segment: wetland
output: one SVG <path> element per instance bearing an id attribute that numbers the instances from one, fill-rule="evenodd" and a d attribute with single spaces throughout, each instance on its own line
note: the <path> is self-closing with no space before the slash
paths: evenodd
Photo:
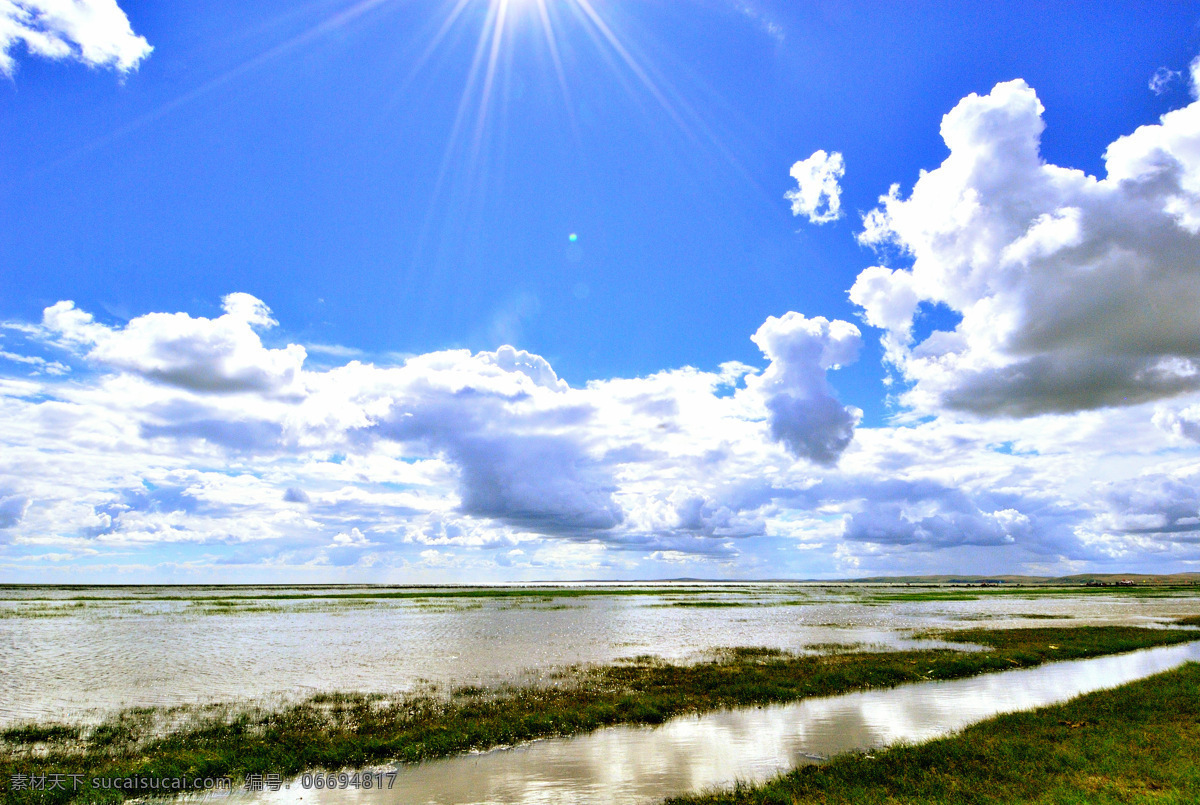
<path id="1" fill-rule="evenodd" d="M 5 588 L 0 614 L 5 640 L 1 740 L 5 776 L 37 770 L 105 777 L 298 775 L 310 769 L 344 770 L 398 763 L 401 776 L 435 758 L 496 757 L 508 776 L 530 747 L 582 733 L 634 747 L 618 730 L 675 729 L 689 719 L 804 703 L 860 691 L 875 693 L 1042 666 L 1070 666 L 1072 661 L 1193 642 L 1199 601 L 1194 588 L 1071 591 L 774 584 L 678 584 L 490 588 Z M 789 745 L 761 763 L 750 752 L 727 773 L 686 771 L 687 785 L 661 785 L 658 799 L 749 780 L 758 783 L 801 762 L 805 745 L 821 756 L 877 745 L 841 728 L 849 743 Z M 1143 664 L 1138 672 L 1082 671 L 1083 681 L 1051 697 L 977 714 L 973 721 L 1009 709 L 1026 709 L 1139 678 L 1155 670 Z M 518 794 L 493 800 L 424 797 L 425 802 L 545 801 Z M 958 722 L 929 731 L 904 732 L 897 740 L 925 739 L 964 726 Z M 25 801 L 71 801 L 70 792 L 31 792 Z M 323 801 L 352 801 L 355 794 L 326 792 Z M 773 716 L 775 723 L 808 723 L 795 716 Z M 903 712 L 893 699 L 874 707 Z M 118 800 L 121 791 L 88 795 Z M 622 801 L 650 801 L 644 791 Z"/>

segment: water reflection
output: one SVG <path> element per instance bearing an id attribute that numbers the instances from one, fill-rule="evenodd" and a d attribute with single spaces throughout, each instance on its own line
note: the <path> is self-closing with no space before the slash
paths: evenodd
<path id="1" fill-rule="evenodd" d="M 789 768 L 850 750 L 879 747 L 901 741 L 924 741 L 1000 713 L 1034 708 L 1145 677 L 1200 658 L 1200 642 L 1089 660 L 1068 662 L 948 682 L 931 682 L 770 707 L 728 711 L 675 719 L 659 727 L 615 727 L 572 739 L 557 739 L 399 768 L 392 790 L 304 790 L 296 780 L 287 790 L 259 795 L 235 794 L 232 799 L 248 802 L 354 803 L 459 805 L 469 803 L 655 803 L 667 796 L 745 781 L 763 781 Z"/>

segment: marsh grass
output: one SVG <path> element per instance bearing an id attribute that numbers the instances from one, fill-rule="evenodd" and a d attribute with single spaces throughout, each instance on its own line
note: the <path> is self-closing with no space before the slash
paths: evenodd
<path id="1" fill-rule="evenodd" d="M 790 654 L 773 648 L 726 648 L 711 660 L 682 666 L 646 656 L 606 666 L 563 668 L 536 684 L 490 688 L 470 686 L 443 693 L 432 689 L 414 694 L 325 693 L 276 709 L 224 706 L 129 709 L 92 728 L 58 724 L 25 725 L 0 732 L 0 785 L 6 786 L 11 774 L 82 774 L 88 777 L 241 777 L 250 773 L 296 774 L 306 769 L 360 767 L 387 760 L 415 761 L 543 737 L 575 734 L 618 723 L 655 724 L 682 713 L 782 702 L 931 679 L 945 679 L 1189 641 L 1191 632 L 1120 627 L 1080 627 L 1000 630 L 973 630 L 937 635 L 940 639 L 986 646 L 990 651 L 917 650 L 887 653 L 829 653 L 818 656 Z M 69 791 L 6 792 L 10 802 L 67 802 L 74 795 Z M 89 802 L 120 799 L 120 791 L 87 791 Z"/>
<path id="2" fill-rule="evenodd" d="M 890 650 L 886 646 L 879 644 L 873 644 L 862 642 L 846 643 L 825 642 L 805 644 L 804 651 L 823 655 L 844 654 L 855 652 L 881 652 Z"/>
<path id="3" fill-rule="evenodd" d="M 88 608 L 86 602 L 66 602 L 54 604 L 40 601 L 30 603 L 20 602 L 16 606 L 0 607 L 0 619 L 27 618 L 35 619 L 42 618 L 57 618 L 75 616 Z"/>
<path id="4" fill-rule="evenodd" d="M 1088 694 L 1061 705 L 989 719 L 954 736 L 915 746 L 899 746 L 883 752 L 842 756 L 822 766 L 805 766 L 761 786 L 740 785 L 731 791 L 671 799 L 669 805 L 918 805 L 1045 803 L 1100 805 L 1120 803 L 1158 803 L 1169 805 L 1197 802 L 1200 790 L 1200 767 L 1196 755 L 1200 739 L 1200 664 L 1190 663 L 1181 668 L 1111 690 Z"/>
<path id="5" fill-rule="evenodd" d="M 812 605 L 814 601 L 803 599 L 763 600 L 746 600 L 739 598 L 725 598 L 723 599 L 680 600 L 659 604 L 652 604 L 651 607 L 660 608 L 673 607 L 696 608 L 756 608 L 771 607 L 804 606 Z"/>

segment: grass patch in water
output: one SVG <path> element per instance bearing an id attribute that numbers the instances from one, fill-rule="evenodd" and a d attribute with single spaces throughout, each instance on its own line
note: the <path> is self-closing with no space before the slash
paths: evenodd
<path id="1" fill-rule="evenodd" d="M 670 799 L 671 805 L 918 805 L 1038 803 L 1089 804 L 1114 803 L 1195 803 L 1200 789 L 1200 764 L 1196 764 L 1196 748 L 1200 743 L 1200 664 L 1190 663 L 1180 668 L 1111 690 L 1092 693 L 1060 705 L 997 717 L 973 726 L 956 735 L 920 745 L 896 747 L 874 755 L 846 755 L 819 766 L 805 766 L 761 786 L 741 786 L 730 792 Z"/>
<path id="2" fill-rule="evenodd" d="M 84 602 L 66 602 L 58 604 L 48 604 L 40 601 L 29 604 L 0 608 L 0 619 L 26 618 L 31 619 L 68 617 L 80 614 L 88 605 Z"/>
<path id="3" fill-rule="evenodd" d="M 980 598 L 979 594 L 954 591 L 930 591 L 924 592 L 877 594 L 866 596 L 864 600 L 875 603 L 919 602 L 928 601 L 974 601 Z"/>
<path id="4" fill-rule="evenodd" d="M 648 605 L 648 608 L 669 608 L 673 607 L 696 608 L 734 608 L 741 607 L 750 608 L 800 606 L 806 606 L 814 604 L 809 600 L 791 599 L 771 601 L 746 600 L 735 598 L 730 598 L 719 600 L 684 600 L 672 601 L 668 603 Z"/>
<path id="5" fill-rule="evenodd" d="M 848 643 L 826 642 L 821 643 L 812 643 L 804 645 L 804 650 L 812 653 L 829 655 L 830 654 L 842 654 L 854 652 L 863 652 L 868 650 L 873 646 L 863 642 Z M 883 650 L 882 647 L 876 646 L 874 650 L 878 651 Z"/>
<path id="6" fill-rule="evenodd" d="M 681 666 L 650 658 L 603 666 L 563 669 L 544 684 L 407 695 L 328 693 L 272 711 L 238 706 L 126 710 L 98 726 L 32 725 L 11 729 L 0 735 L 0 786 L 7 786 L 12 774 L 81 774 L 91 777 L 241 777 L 250 773 L 293 775 L 307 769 L 361 767 L 389 760 L 414 761 L 543 737 L 578 733 L 617 723 L 659 723 L 677 714 L 793 700 L 932 679 L 948 679 L 1187 641 L 1194 636 L 1186 631 L 1124 627 L 1078 627 L 963 631 L 937 635 L 942 639 L 988 646 L 991 652 L 964 652 L 942 649 L 878 653 L 789 654 L 776 649 L 748 648 L 723 649 L 714 660 Z M 70 791 L 7 792 L 9 802 L 68 802 L 74 795 Z M 89 802 L 121 798 L 118 791 L 81 791 Z"/>

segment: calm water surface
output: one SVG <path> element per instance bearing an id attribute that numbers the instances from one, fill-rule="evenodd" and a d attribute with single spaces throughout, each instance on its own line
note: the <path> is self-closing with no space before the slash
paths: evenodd
<path id="1" fill-rule="evenodd" d="M 714 787 L 729 787 L 736 781 L 761 782 L 791 768 L 851 750 L 878 748 L 900 741 L 924 741 L 1000 713 L 1030 709 L 1070 699 L 1081 694 L 1122 684 L 1200 659 L 1200 642 L 1109 657 L 1062 663 L 947 682 L 931 682 L 768 707 L 742 709 L 674 719 L 659 727 L 613 727 L 575 738 L 539 741 L 512 748 L 454 757 L 420 764 L 389 767 L 398 772 L 391 790 L 316 790 L 295 779 L 278 792 L 244 793 L 202 799 L 242 803 L 378 803 L 384 805 L 548 804 L 552 803 L 633 805 Z"/>
<path id="2" fill-rule="evenodd" d="M 1148 625 L 1200 612 L 1200 598 L 1142 598 L 1119 594 L 1040 597 L 986 596 L 978 600 L 882 603 L 871 598 L 907 589 L 764 584 L 723 587 L 676 585 L 646 587 L 643 594 L 555 598 L 547 601 L 435 598 L 419 600 L 322 598 L 287 600 L 265 597 L 285 593 L 322 594 L 320 590 L 133 588 L 73 590 L 28 588 L 0 590 L 0 724 L 47 719 L 90 720 L 124 706 L 168 705 L 241 700 L 287 701 L 324 690 L 407 691 L 428 683 L 451 685 L 535 679 L 556 666 L 650 654 L 673 660 L 695 660 L 712 648 L 749 645 L 801 650 L 822 644 L 863 644 L 882 649 L 909 646 L 916 630 L 1045 625 L 1119 624 Z M 730 607 L 678 606 L 695 601 L 739 603 Z M 346 587 L 324 590 L 326 594 L 346 593 Z M 1064 620 L 1033 619 L 1028 616 L 1058 616 Z"/>

